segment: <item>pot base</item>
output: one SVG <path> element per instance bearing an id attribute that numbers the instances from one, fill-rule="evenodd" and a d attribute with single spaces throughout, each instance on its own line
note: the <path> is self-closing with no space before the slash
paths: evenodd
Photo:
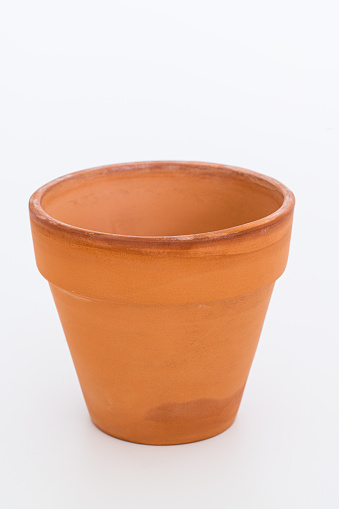
<path id="1" fill-rule="evenodd" d="M 153 439 L 146 440 L 138 439 L 134 439 L 130 437 L 114 434 L 101 426 L 97 423 L 91 418 L 92 423 L 101 431 L 106 434 L 114 438 L 132 443 L 143 445 L 163 446 L 176 445 L 180 445 L 198 442 L 209 439 L 221 434 L 231 427 L 234 423 L 236 419 L 236 415 L 232 420 L 225 425 L 221 426 L 220 430 L 211 432 L 206 432 L 206 434 L 200 434 L 190 438 L 179 440 L 171 439 L 168 437 L 161 439 Z"/>
<path id="2" fill-rule="evenodd" d="M 210 438 L 223 432 L 233 424 L 237 414 L 244 389 L 244 386 L 230 397 L 222 399 L 203 398 L 181 403 L 165 403 L 146 412 L 142 419 L 130 419 L 125 415 L 99 414 L 91 409 L 90 414 L 92 421 L 99 429 L 107 434 L 126 441 L 150 445 L 174 445 L 194 442 Z"/>

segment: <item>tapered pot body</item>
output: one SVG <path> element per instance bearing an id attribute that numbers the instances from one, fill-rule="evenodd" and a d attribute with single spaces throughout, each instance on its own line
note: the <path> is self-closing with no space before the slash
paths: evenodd
<path id="1" fill-rule="evenodd" d="M 30 199 L 31 222 L 37 266 L 50 285 L 91 419 L 100 429 L 118 438 L 146 444 L 176 444 L 200 440 L 217 434 L 228 428 L 236 417 L 259 338 L 275 281 L 284 271 L 288 257 L 294 202 L 293 194 L 284 186 L 274 180 L 247 170 L 215 164 L 179 162 L 151 162 L 108 166 L 67 175 L 40 188 Z"/>

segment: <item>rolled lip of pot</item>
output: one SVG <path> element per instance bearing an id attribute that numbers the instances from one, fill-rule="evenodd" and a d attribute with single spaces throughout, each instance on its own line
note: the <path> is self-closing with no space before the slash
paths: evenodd
<path id="1" fill-rule="evenodd" d="M 295 199 L 293 193 L 285 185 L 274 179 L 256 172 L 239 167 L 220 164 L 185 161 L 150 161 L 146 162 L 121 163 L 96 167 L 67 174 L 51 181 L 44 185 L 34 192 L 29 201 L 29 208 L 31 216 L 50 231 L 53 230 L 62 234 L 70 235 L 89 243 L 102 243 L 107 244 L 119 242 L 128 244 L 135 243 L 146 245 L 163 244 L 180 244 L 219 240 L 237 237 L 263 230 L 282 222 L 293 214 Z M 184 169 L 199 172 L 199 170 L 211 170 L 218 172 L 236 173 L 240 178 L 252 180 L 265 187 L 279 192 L 283 198 L 281 206 L 274 212 L 258 220 L 219 230 L 200 233 L 165 236 L 139 236 L 101 232 L 71 225 L 63 222 L 49 215 L 42 207 L 42 199 L 52 188 L 69 179 L 76 181 L 96 175 L 125 171 L 151 171 L 158 168 L 167 169 Z"/>

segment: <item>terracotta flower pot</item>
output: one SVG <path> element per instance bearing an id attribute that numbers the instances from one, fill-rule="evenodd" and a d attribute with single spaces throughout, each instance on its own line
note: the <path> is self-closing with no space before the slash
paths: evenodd
<path id="1" fill-rule="evenodd" d="M 275 281 L 283 272 L 287 262 L 294 204 L 293 193 L 280 183 L 257 173 L 224 165 L 186 162 L 149 162 L 115 165 L 78 172 L 56 179 L 35 192 L 30 200 L 31 223 L 37 264 L 41 273 L 49 282 L 91 418 L 102 431 L 119 438 L 145 444 L 175 444 L 196 441 L 213 436 L 227 429 L 235 420 L 259 338 Z"/>

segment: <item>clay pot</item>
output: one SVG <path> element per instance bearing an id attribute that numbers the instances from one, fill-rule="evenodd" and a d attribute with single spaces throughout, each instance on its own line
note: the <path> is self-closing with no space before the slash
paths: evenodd
<path id="1" fill-rule="evenodd" d="M 31 225 L 38 268 L 50 285 L 90 415 L 95 425 L 105 432 L 119 438 L 144 444 L 176 444 L 196 441 L 213 436 L 227 429 L 235 420 L 259 338 L 275 281 L 284 271 L 288 256 L 294 204 L 293 193 L 280 183 L 257 173 L 224 165 L 186 162 L 149 162 L 107 166 L 70 174 L 55 180 L 36 191 L 30 199 Z"/>

